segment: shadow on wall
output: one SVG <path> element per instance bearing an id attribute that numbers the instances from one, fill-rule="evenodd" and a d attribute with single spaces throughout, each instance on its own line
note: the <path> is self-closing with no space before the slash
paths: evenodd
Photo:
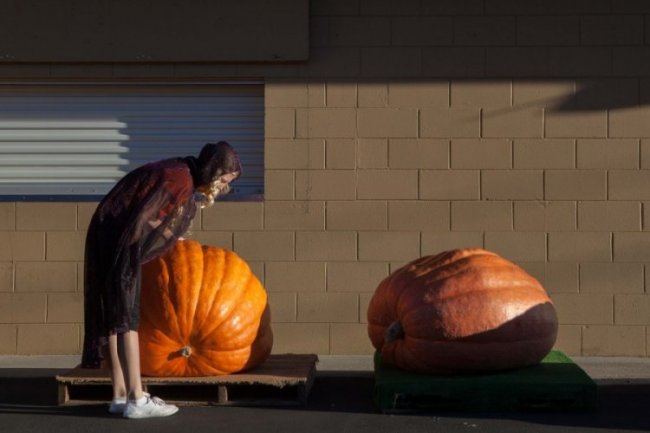
<path id="1" fill-rule="evenodd" d="M 567 78 L 549 79 L 542 78 L 522 80 L 514 79 L 515 85 L 525 85 L 542 89 L 547 88 L 555 88 L 536 98 L 523 102 L 513 101 L 514 108 L 523 109 L 535 107 L 542 107 L 553 112 L 581 112 L 636 108 L 650 103 L 650 80 L 631 78 L 595 78 L 591 79 L 573 78 Z M 492 114 L 498 114 L 498 110 L 491 110 Z M 479 78 L 472 81 L 479 82 L 483 80 Z"/>
<path id="2" fill-rule="evenodd" d="M 642 79 L 628 78 L 630 79 L 597 79 L 586 81 L 578 81 L 575 85 L 575 93 L 569 98 L 562 98 L 549 105 L 549 109 L 560 112 L 583 111 L 593 111 L 617 109 L 632 108 L 650 103 L 650 82 Z"/>
<path id="3" fill-rule="evenodd" d="M 322 0 L 312 3 L 310 20 L 310 61 L 297 69 L 303 77 L 331 79 L 357 77 L 362 81 L 366 79 L 382 79 L 503 81 L 516 80 L 536 82 L 551 81 L 573 82 L 573 98 L 559 97 L 544 106 L 556 111 L 585 111 L 633 107 L 650 101 L 650 74 L 650 23 L 646 14 L 650 13 L 650 3 L 638 1 L 582 0 L 522 0 L 516 1 L 482 0 L 412 2 L 390 4 L 386 2 L 338 2 Z"/>

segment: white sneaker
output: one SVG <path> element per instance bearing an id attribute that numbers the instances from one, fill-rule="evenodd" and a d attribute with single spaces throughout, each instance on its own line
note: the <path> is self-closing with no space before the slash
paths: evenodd
<path id="1" fill-rule="evenodd" d="M 127 400 L 126 396 L 121 398 L 114 398 L 111 402 L 108 411 L 112 414 L 123 414 L 125 408 L 126 406 Z M 150 397 L 150 393 L 144 392 L 143 395 L 147 397 Z"/>
<path id="2" fill-rule="evenodd" d="M 178 411 L 178 406 L 167 404 L 161 399 L 157 397 L 152 397 L 148 394 L 143 397 L 144 402 L 139 404 L 135 401 L 131 400 L 127 402 L 123 412 L 124 418 L 137 419 L 159 417 L 163 417 L 172 415 Z"/>
<path id="3" fill-rule="evenodd" d="M 110 414 L 122 414 L 125 408 L 127 402 L 127 398 L 116 398 L 112 400 L 108 410 Z"/>

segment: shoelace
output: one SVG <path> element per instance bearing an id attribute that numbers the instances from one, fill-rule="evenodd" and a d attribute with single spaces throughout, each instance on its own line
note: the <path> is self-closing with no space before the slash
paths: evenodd
<path id="1" fill-rule="evenodd" d="M 155 397 L 150 397 L 150 399 L 153 403 L 157 405 L 162 406 L 166 405 L 166 404 L 163 400 L 159 398 L 154 396 Z"/>

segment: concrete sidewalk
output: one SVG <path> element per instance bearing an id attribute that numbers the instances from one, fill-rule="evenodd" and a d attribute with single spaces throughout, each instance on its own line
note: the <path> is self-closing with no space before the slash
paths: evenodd
<path id="1" fill-rule="evenodd" d="M 518 412 L 496 413 L 439 412 L 403 415 L 382 415 L 373 405 L 373 391 L 372 358 L 368 356 L 321 356 L 317 376 L 306 407 L 182 407 L 179 413 L 169 418 L 135 421 L 109 415 L 105 404 L 74 406 L 56 406 L 57 386 L 54 377 L 77 365 L 80 358 L 73 356 L 42 357 L 0 357 L 0 433 L 40 432 L 55 433 L 111 433 L 116 431 L 146 433 L 210 432 L 223 429 L 231 433 L 247 432 L 328 433 L 377 433 L 394 432 L 429 433 L 434 432 L 455 433 L 474 431 L 501 433 L 561 433 L 643 432 L 650 431 L 650 360 L 638 358 L 603 358 L 581 357 L 572 358 L 598 383 L 598 410 L 583 412 Z"/>
<path id="2" fill-rule="evenodd" d="M 570 357 L 577 364 L 596 382 L 619 383 L 623 384 L 631 382 L 640 383 L 650 383 L 650 358 L 622 357 Z M 73 368 L 79 364 L 81 358 L 77 355 L 52 355 L 48 356 L 0 356 L 0 368 L 22 369 L 37 368 L 60 369 Z M 317 365 L 317 372 L 325 374 L 332 372 L 345 372 L 354 374 L 371 373 L 373 369 L 373 361 L 372 356 L 351 356 L 319 355 L 319 361 Z"/>

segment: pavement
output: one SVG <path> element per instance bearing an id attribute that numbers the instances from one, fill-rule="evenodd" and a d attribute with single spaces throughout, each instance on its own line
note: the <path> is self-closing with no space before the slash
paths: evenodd
<path id="1" fill-rule="evenodd" d="M 373 378 L 371 357 L 321 356 L 315 381 L 307 406 L 283 408 L 253 407 L 182 407 L 178 414 L 168 418 L 143 420 L 127 420 L 107 414 L 106 405 L 57 406 L 57 385 L 54 377 L 77 365 L 79 358 L 72 356 L 0 357 L 0 433 L 29 432 L 65 433 L 88 432 L 98 433 L 119 431 L 124 432 L 186 433 L 213 432 L 312 432 L 316 433 L 337 432 L 371 433 L 394 432 L 404 433 L 445 432 L 502 432 L 650 432 L 650 358 L 607 358 L 573 357 L 574 361 L 590 375 L 598 385 L 598 410 L 585 412 L 431 413 L 400 415 L 381 414 L 372 406 Z"/>

